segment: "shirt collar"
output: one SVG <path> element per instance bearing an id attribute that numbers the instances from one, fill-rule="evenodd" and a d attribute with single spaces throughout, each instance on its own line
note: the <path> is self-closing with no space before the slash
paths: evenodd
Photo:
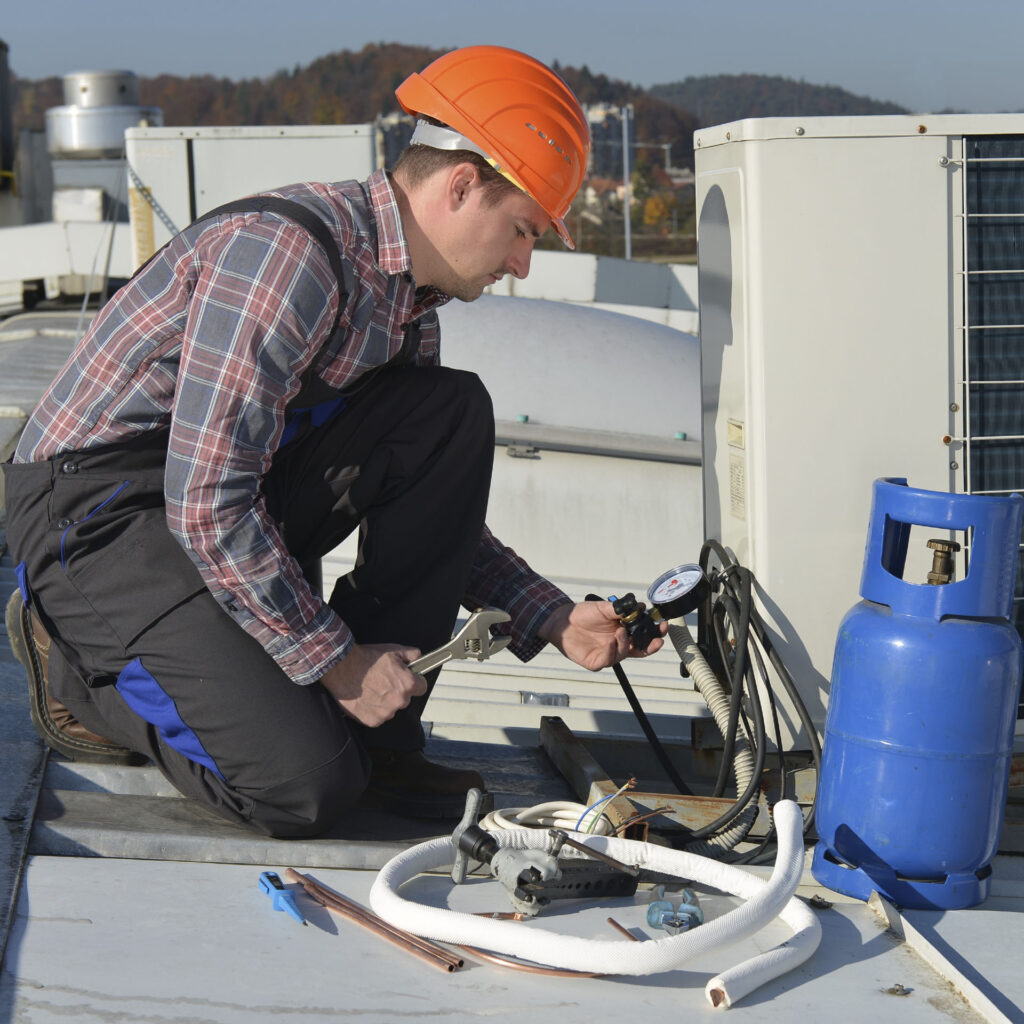
<path id="1" fill-rule="evenodd" d="M 374 216 L 377 222 L 378 264 L 381 270 L 388 275 L 402 274 L 411 276 L 412 271 L 411 256 L 401 220 L 399 206 L 387 172 L 383 170 L 376 170 L 366 180 Z M 449 301 L 451 297 L 434 288 L 428 287 L 416 291 L 416 308 L 421 311 Z"/>

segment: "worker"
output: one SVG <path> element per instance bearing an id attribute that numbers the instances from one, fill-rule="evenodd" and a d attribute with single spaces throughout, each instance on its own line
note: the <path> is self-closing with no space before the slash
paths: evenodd
<path id="1" fill-rule="evenodd" d="M 397 100 L 418 121 L 410 143 L 390 173 L 376 170 L 365 182 L 299 184 L 276 190 L 271 203 L 201 219 L 172 239 L 101 311 L 33 412 L 5 469 L 8 535 L 21 584 L 8 605 L 7 622 L 15 652 L 28 671 L 35 725 L 51 748 L 80 760 L 151 761 L 180 792 L 229 820 L 275 837 L 319 835 L 356 803 L 429 818 L 458 815 L 469 787 L 485 788 L 477 771 L 428 762 L 420 717 L 434 679 L 410 672 L 409 662 L 450 639 L 460 606 L 501 608 L 510 615 L 511 651 L 525 662 L 548 643 L 592 671 L 637 654 L 607 601 L 575 603 L 492 535 L 484 523 L 495 440 L 491 399 L 476 375 L 440 366 L 437 307 L 452 298 L 470 302 L 506 274 L 526 278 L 535 241 L 550 227 L 571 247 L 564 219 L 586 171 L 590 135 L 580 104 L 558 76 L 526 54 L 490 45 L 449 52 L 400 84 Z M 319 560 L 357 530 L 358 558 L 323 601 L 316 581 Z"/>

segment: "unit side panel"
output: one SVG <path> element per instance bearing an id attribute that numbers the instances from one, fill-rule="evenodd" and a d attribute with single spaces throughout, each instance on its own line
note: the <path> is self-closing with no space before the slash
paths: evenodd
<path id="1" fill-rule="evenodd" d="M 947 446 L 951 298 L 948 172 L 937 164 L 941 143 L 924 144 L 914 139 L 815 140 L 811 153 L 801 152 L 800 142 L 766 142 L 758 190 L 764 206 L 760 259 L 764 284 L 758 308 L 751 310 L 754 365 L 762 375 L 764 422 L 763 506 L 758 509 L 773 526 L 773 536 L 794 537 L 786 545 L 841 546 L 855 556 L 836 569 L 845 575 L 849 596 L 856 596 L 872 481 L 879 476 L 907 476 L 913 486 L 945 491 L 949 485 Z M 765 566 L 780 580 L 788 571 L 772 559 Z"/>
<path id="2" fill-rule="evenodd" d="M 187 144 L 185 139 L 163 136 L 154 138 L 129 130 L 126 134 L 126 154 L 128 169 L 129 217 L 131 225 L 133 266 L 138 267 L 153 253 L 190 222 L 190 206 Z"/>
<path id="3" fill-rule="evenodd" d="M 747 403 L 746 232 L 750 228 L 745 209 L 743 169 L 728 161 L 737 154 L 721 148 L 698 153 L 698 172 L 696 180 L 698 219 L 702 416 L 705 536 L 722 540 L 744 564 L 750 556 L 746 436 Z"/>
<path id="4" fill-rule="evenodd" d="M 928 138 L 794 138 L 717 146 L 698 153 L 698 182 L 707 157 L 740 166 L 745 188 L 744 222 L 730 222 L 732 246 L 743 245 L 747 308 L 731 321 L 734 339 L 742 332 L 746 359 L 705 360 L 705 403 L 716 389 L 707 376 L 720 368 L 720 409 L 706 409 L 706 430 L 717 432 L 711 447 L 723 445 L 728 427 L 724 396 L 737 403 L 746 391 L 745 432 L 749 565 L 759 581 L 761 602 L 773 622 L 778 646 L 812 712 L 821 721 L 837 630 L 843 614 L 858 600 L 872 483 L 881 476 L 905 476 L 913 486 L 944 491 L 949 487 L 949 452 L 942 440 L 949 430 L 951 325 L 949 171 L 939 164 L 947 140 Z M 708 509 L 728 500 L 720 460 L 706 481 Z M 722 539 L 741 553 L 728 534 L 730 520 L 721 516 Z M 705 343 L 702 277 L 702 349 Z"/>
<path id="5" fill-rule="evenodd" d="M 333 182 L 351 179 L 364 180 L 376 167 L 372 129 L 367 129 L 360 133 L 343 136 L 262 138 L 197 138 L 193 141 L 194 183 L 197 216 L 234 199 L 304 181 Z"/>

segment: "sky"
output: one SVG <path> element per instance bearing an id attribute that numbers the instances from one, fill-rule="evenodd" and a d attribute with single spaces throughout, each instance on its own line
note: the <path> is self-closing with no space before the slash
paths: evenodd
<path id="1" fill-rule="evenodd" d="M 127 69 L 141 76 L 209 74 L 234 79 L 263 78 L 342 50 L 358 50 L 368 43 L 397 42 L 443 49 L 476 43 L 500 44 L 523 50 L 544 61 L 582 67 L 643 87 L 680 80 L 691 75 L 754 73 L 785 76 L 899 104 L 917 113 L 951 109 L 972 112 L 1024 110 L 1024 0 L 859 0 L 853 3 L 819 0 L 517 0 L 497 4 L 478 0 L 191 0 L 48 0 L 40 4 L 7 0 L 0 14 L 0 38 L 7 43 L 9 67 L 18 77 L 33 79 L 85 70 Z"/>

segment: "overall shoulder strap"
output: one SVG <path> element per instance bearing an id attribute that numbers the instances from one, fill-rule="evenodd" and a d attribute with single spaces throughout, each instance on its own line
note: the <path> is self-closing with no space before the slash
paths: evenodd
<path id="1" fill-rule="evenodd" d="M 196 219 L 195 224 L 225 214 L 243 212 L 272 212 L 295 221 L 312 234 L 326 254 L 338 283 L 339 293 L 337 311 L 329 337 L 336 331 L 344 308 L 347 292 L 341 256 L 335 240 L 321 217 L 299 202 L 271 196 L 255 196 L 232 201 L 222 205 Z"/>

